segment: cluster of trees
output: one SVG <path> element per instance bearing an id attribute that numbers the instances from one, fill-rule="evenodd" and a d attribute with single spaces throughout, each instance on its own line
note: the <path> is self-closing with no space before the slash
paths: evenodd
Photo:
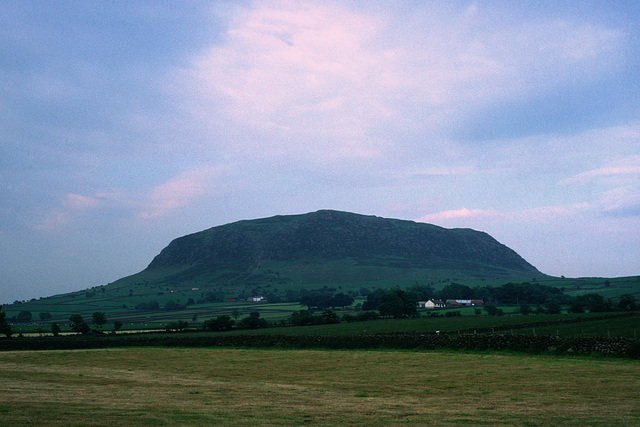
<path id="1" fill-rule="evenodd" d="M 137 310 L 146 311 L 153 311 L 161 309 L 160 303 L 155 300 L 151 300 L 153 301 L 143 302 L 138 304 L 133 307 Z M 164 305 L 163 309 L 168 311 L 186 309 L 188 304 L 182 304 L 173 300 L 168 300 Z M 193 299 L 190 299 L 190 302 L 193 303 Z"/>
<path id="2" fill-rule="evenodd" d="M 373 311 L 357 313 L 357 315 L 345 314 L 341 317 L 334 310 L 326 310 L 317 314 L 310 310 L 300 310 L 290 314 L 289 323 L 293 326 L 300 326 L 330 324 L 340 323 L 342 320 L 347 322 L 375 320 L 381 316 L 377 312 Z M 269 325 L 266 319 L 261 318 L 259 312 L 251 312 L 248 316 L 236 321 L 230 316 L 223 315 L 216 318 L 207 320 L 203 322 L 203 329 L 213 331 L 228 331 L 235 328 L 240 329 L 255 329 L 267 327 Z M 284 325 L 287 323 L 283 321 L 279 324 Z"/>
<path id="3" fill-rule="evenodd" d="M 523 283 L 508 283 L 500 286 L 494 287 L 485 286 L 472 288 L 465 285 L 454 283 L 445 286 L 440 290 L 433 293 L 434 297 L 442 300 L 451 299 L 481 299 L 487 303 L 492 304 L 544 304 L 552 300 L 560 304 L 569 304 L 571 301 L 571 297 L 563 293 L 561 289 L 549 286 L 525 282 Z"/>
<path id="4" fill-rule="evenodd" d="M 137 304 L 134 308 L 137 310 L 148 311 L 154 310 L 158 310 L 160 309 L 160 305 L 158 301 L 152 300 L 154 301 L 150 301 Z"/>
<path id="5" fill-rule="evenodd" d="M 214 319 L 210 319 L 203 322 L 203 328 L 212 331 L 226 331 L 231 330 L 235 325 L 239 329 L 256 329 L 268 327 L 267 319 L 261 318 L 260 312 L 254 311 L 247 316 L 237 321 L 226 315 L 220 316 Z"/>
<path id="6" fill-rule="evenodd" d="M 72 331 L 84 334 L 91 332 L 91 328 L 89 324 L 80 314 L 72 314 L 69 319 L 69 326 Z M 2 312 L 2 306 L 0 306 L 0 333 L 10 337 L 12 333 L 11 325 L 7 322 L 6 313 Z M 103 326 L 107 323 L 107 318 L 104 312 L 94 312 L 92 315 L 92 319 L 91 323 L 99 330 L 102 330 Z M 15 319 L 21 319 L 26 322 L 31 321 L 31 312 L 25 311 L 21 311 Z M 58 336 L 62 330 L 61 326 L 56 322 L 51 322 L 51 331 L 54 336 Z M 52 317 L 49 312 L 41 312 L 39 316 L 41 320 L 50 320 Z M 123 325 L 121 321 L 117 320 L 114 323 L 114 330 L 119 330 Z M 29 313 L 27 315 L 23 313 Z"/>
<path id="7" fill-rule="evenodd" d="M 223 291 L 219 290 L 210 290 L 208 291 L 207 291 L 202 294 L 203 300 L 198 300 L 198 303 L 202 303 L 205 302 L 209 303 L 220 302 L 224 302 L 225 300 L 225 295 Z"/>
<path id="8" fill-rule="evenodd" d="M 301 290 L 299 301 L 301 305 L 306 305 L 311 310 L 325 310 L 329 308 L 343 308 L 352 305 L 355 299 L 350 295 L 343 293 L 334 293 L 336 289 L 324 287 L 325 288 L 314 290 Z"/>
<path id="9" fill-rule="evenodd" d="M 187 322 L 183 320 L 179 320 L 177 321 L 168 323 L 165 327 L 166 332 L 175 331 L 182 331 L 188 328 L 188 322 Z"/>
<path id="10" fill-rule="evenodd" d="M 381 295 L 378 307 L 381 316 L 397 318 L 414 317 L 418 316 L 417 307 L 418 300 L 412 292 L 400 290 L 392 290 Z"/>
<path id="11" fill-rule="evenodd" d="M 91 332 L 90 326 L 80 314 L 72 314 L 69 319 L 69 326 L 73 332 L 85 334 Z M 107 322 L 107 318 L 104 312 L 94 312 L 92 315 L 92 324 L 100 331 Z M 52 333 L 57 336 L 61 330 L 60 326 L 55 321 L 52 325 Z M 121 321 L 117 320 L 113 322 L 114 324 L 114 330 L 119 330 L 123 325 Z"/>
<path id="12" fill-rule="evenodd" d="M 22 310 L 17 315 L 12 317 L 7 320 L 13 323 L 28 323 L 32 321 L 33 315 L 31 311 L 26 310 Z M 42 321 L 46 321 L 51 319 L 52 317 L 51 313 L 47 311 L 39 313 L 39 319 Z"/>
<path id="13" fill-rule="evenodd" d="M 301 326 L 325 324 L 332 324 L 339 323 L 340 319 L 336 312 L 332 310 L 326 310 L 319 314 L 314 315 L 312 311 L 308 310 L 301 310 L 295 312 L 291 314 L 290 319 L 290 323 L 294 326 Z"/>
<path id="14" fill-rule="evenodd" d="M 590 293 L 575 297 L 569 308 L 569 312 L 576 313 L 583 313 L 587 311 L 592 312 L 628 311 L 634 311 L 640 308 L 636 302 L 635 297 L 630 294 L 625 294 L 620 297 L 618 304 L 614 304 L 611 299 L 606 299 L 601 295 L 594 293 Z"/>
<path id="15" fill-rule="evenodd" d="M 235 320 L 228 315 L 218 316 L 218 317 L 214 319 L 210 319 L 203 322 L 203 328 L 207 330 L 216 331 L 227 331 L 232 329 L 235 324 Z"/>
<path id="16" fill-rule="evenodd" d="M 429 285 L 415 285 L 404 291 L 412 295 L 416 301 L 423 301 L 431 299 L 480 299 L 489 304 L 530 304 L 534 305 L 555 304 L 570 304 L 573 298 L 564 294 L 560 289 L 544 285 L 527 283 L 514 284 L 510 283 L 496 287 L 471 287 L 455 283 L 450 283 L 437 292 Z M 392 292 L 384 289 L 376 289 L 367 294 L 367 299 L 363 305 L 363 310 L 379 310 L 380 303 L 383 295 Z M 387 310 L 387 302 L 382 309 Z M 386 300 L 394 299 L 387 295 Z M 405 300 L 410 295 L 404 295 Z"/>

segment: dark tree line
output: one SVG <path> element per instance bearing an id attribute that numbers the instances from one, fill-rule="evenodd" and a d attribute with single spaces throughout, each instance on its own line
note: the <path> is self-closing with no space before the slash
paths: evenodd
<path id="1" fill-rule="evenodd" d="M 336 289 L 324 287 L 325 288 L 314 290 L 300 290 L 300 297 L 299 301 L 301 305 L 306 305 L 311 310 L 325 310 L 331 308 L 335 309 L 338 308 L 343 308 L 351 305 L 354 301 L 353 297 L 344 293 L 334 293 Z"/>
<path id="2" fill-rule="evenodd" d="M 2 307 L 0 304 L 0 334 L 4 334 L 7 338 L 11 337 L 12 333 L 11 325 L 6 321 L 6 313 L 2 312 Z"/>

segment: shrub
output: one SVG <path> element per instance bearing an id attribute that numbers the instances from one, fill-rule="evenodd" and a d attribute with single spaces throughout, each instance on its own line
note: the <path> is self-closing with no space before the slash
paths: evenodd
<path id="1" fill-rule="evenodd" d="M 203 322 L 203 327 L 212 331 L 224 331 L 231 330 L 235 323 L 235 322 L 230 316 L 224 315 L 218 317 L 215 319 L 210 319 Z"/>

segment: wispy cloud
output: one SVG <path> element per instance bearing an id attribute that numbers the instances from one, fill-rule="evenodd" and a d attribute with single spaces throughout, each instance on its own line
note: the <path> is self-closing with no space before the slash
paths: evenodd
<path id="1" fill-rule="evenodd" d="M 621 178 L 625 180 L 633 180 L 637 181 L 640 177 L 640 156 L 633 156 L 612 162 L 605 166 L 580 173 L 572 177 L 562 180 L 560 184 L 586 183 L 597 179 L 606 178 Z"/>
<path id="2" fill-rule="evenodd" d="M 495 25 L 496 14 L 478 5 L 454 12 L 435 3 L 424 4 L 419 13 L 380 11 L 363 12 L 334 2 L 312 3 L 277 1 L 255 3 L 252 8 L 237 7 L 229 20 L 229 28 L 222 42 L 204 51 L 176 75 L 174 87 L 182 105 L 202 122 L 211 124 L 217 131 L 241 125 L 252 138 L 238 137 L 228 151 L 245 155 L 271 153 L 311 157 L 375 156 L 403 141 L 388 141 L 386 135 L 407 130 L 437 132 L 460 123 L 469 111 L 515 98 L 521 98 L 596 75 L 603 69 L 616 66 L 618 61 L 610 58 L 626 40 L 623 31 L 567 19 Z M 397 35 L 390 28 L 403 29 Z"/>
<path id="3" fill-rule="evenodd" d="M 532 223 L 539 224 L 560 219 L 565 219 L 575 215 L 589 210 L 593 207 L 588 203 L 579 203 L 575 204 L 554 206 L 544 206 L 528 209 L 513 211 L 503 211 L 492 209 L 473 209 L 463 208 L 456 210 L 450 210 L 429 214 L 417 219 L 418 222 L 425 222 L 439 224 L 459 224 L 465 221 L 469 223 L 477 223 L 477 221 L 488 223 Z"/>
<path id="4" fill-rule="evenodd" d="M 126 216 L 143 220 L 158 219 L 171 214 L 204 196 L 210 196 L 223 190 L 226 185 L 226 175 L 229 170 L 228 166 L 201 166 L 183 172 L 161 184 L 142 193 L 132 194 L 122 190 L 112 189 L 95 193 L 91 195 L 67 194 L 59 205 L 47 211 L 33 227 L 37 229 L 51 231 L 70 226 L 76 223 L 85 215 L 91 212 L 100 210 L 112 212 L 119 211 L 118 217 Z"/>
<path id="5" fill-rule="evenodd" d="M 208 193 L 220 190 L 221 184 L 221 180 L 224 176 L 227 169 L 226 167 L 201 167 L 184 172 L 151 190 L 146 196 L 143 208 L 137 214 L 140 218 L 147 219 L 162 217 L 176 210 L 184 207 L 194 200 Z"/>

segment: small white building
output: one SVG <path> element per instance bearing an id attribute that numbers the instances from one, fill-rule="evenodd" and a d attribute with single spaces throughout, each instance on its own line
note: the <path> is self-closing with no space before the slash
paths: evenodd
<path id="1" fill-rule="evenodd" d="M 424 305 L 424 308 L 429 309 L 443 308 L 447 305 L 441 300 L 436 299 L 432 299 L 427 301 L 426 301 Z"/>

